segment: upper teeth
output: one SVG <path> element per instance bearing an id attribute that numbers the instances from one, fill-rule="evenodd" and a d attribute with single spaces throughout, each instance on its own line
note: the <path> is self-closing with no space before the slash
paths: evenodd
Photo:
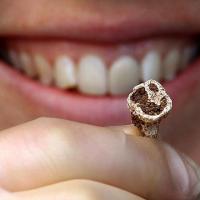
<path id="1" fill-rule="evenodd" d="M 159 81 L 161 76 L 161 59 L 159 53 L 155 51 L 150 51 L 152 52 L 147 53 L 145 57 L 143 58 L 142 63 L 142 69 L 143 81 L 148 81 L 146 80 L 153 79 Z"/>
<path id="2" fill-rule="evenodd" d="M 140 77 L 139 70 L 139 66 L 137 62 L 134 58 L 132 58 L 129 56 L 123 56 L 116 60 L 112 65 L 109 72 L 109 89 L 111 94 L 119 95 L 122 94 L 126 94 L 130 92 L 134 85 L 137 85 L 139 82 Z"/>
<path id="3" fill-rule="evenodd" d="M 21 52 L 19 55 L 20 60 L 21 62 L 21 66 L 22 68 L 28 76 L 33 77 L 37 75 L 37 71 L 35 67 L 33 66 L 31 58 L 29 54 L 25 52 Z"/>
<path id="4" fill-rule="evenodd" d="M 78 86 L 80 91 L 87 94 L 101 95 L 106 94 L 107 90 L 107 73 L 106 66 L 102 59 L 100 57 L 93 55 L 88 55 L 83 57 L 82 57 L 79 64 L 78 76 L 78 80 L 79 84 Z"/>
<path id="5" fill-rule="evenodd" d="M 35 65 L 39 76 L 40 81 L 44 84 L 48 85 L 52 83 L 53 77 L 52 68 L 47 60 L 42 56 L 38 54 L 34 56 Z"/>
<path id="6" fill-rule="evenodd" d="M 61 88 L 71 88 L 76 86 L 77 82 L 76 72 L 75 69 L 75 65 L 72 59 L 66 56 L 61 56 L 56 59 L 54 69 L 54 74 L 55 82 L 56 86 L 57 86 Z"/>
<path id="7" fill-rule="evenodd" d="M 81 57 L 77 63 L 70 57 L 66 55 L 57 56 L 52 64 L 43 55 L 39 54 L 32 55 L 26 52 L 9 51 L 11 60 L 16 67 L 21 67 L 26 74 L 31 77 L 38 76 L 40 81 L 44 84 L 49 85 L 53 83 L 59 88 L 65 89 L 72 88 L 78 88 L 82 93 L 96 95 L 104 95 L 108 93 L 115 95 L 122 95 L 130 93 L 134 85 L 136 85 L 141 81 L 145 81 L 149 79 L 154 79 L 159 81 L 162 78 L 169 80 L 173 79 L 177 71 L 180 67 L 180 63 L 185 65 L 190 59 L 195 49 L 189 48 L 185 48 L 183 51 L 183 56 L 181 56 L 181 50 L 177 49 L 173 49 L 171 50 L 163 56 L 157 50 L 152 50 L 143 55 L 143 59 L 139 59 L 133 56 L 127 55 L 121 56 L 114 60 L 108 68 L 103 58 L 95 54 L 88 54 Z"/>
<path id="8" fill-rule="evenodd" d="M 175 50 L 170 51 L 166 56 L 163 62 L 163 68 L 164 72 L 163 76 L 165 80 L 171 80 L 173 79 L 175 75 L 177 70 L 178 70 L 177 66 L 179 66 L 180 59 L 180 55 L 181 56 L 179 51 L 175 49 Z"/>

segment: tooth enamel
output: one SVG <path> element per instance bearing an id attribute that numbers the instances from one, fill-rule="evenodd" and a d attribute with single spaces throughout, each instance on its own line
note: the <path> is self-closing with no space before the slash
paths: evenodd
<path id="1" fill-rule="evenodd" d="M 137 62 L 135 59 L 128 56 L 122 56 L 113 63 L 110 69 L 109 74 L 109 85 L 110 93 L 116 95 L 128 94 L 132 90 L 133 86 L 139 83 L 139 77 L 140 79 L 139 71 L 139 67 Z"/>
<path id="2" fill-rule="evenodd" d="M 180 64 L 180 52 L 176 49 L 170 51 L 169 52 L 166 56 L 163 61 L 163 69 L 164 73 L 163 74 L 163 78 L 166 80 L 171 80 L 175 77 L 176 73 L 177 70 Z"/>
<path id="3" fill-rule="evenodd" d="M 24 72 L 30 77 L 35 77 L 37 74 L 36 70 L 33 66 L 32 64 L 31 57 L 25 52 L 21 52 L 19 56 L 20 60 L 21 66 Z"/>
<path id="4" fill-rule="evenodd" d="M 191 47 L 187 47 L 183 50 L 181 58 L 181 62 L 180 66 L 181 70 L 185 69 L 186 68 L 188 64 L 191 60 L 195 53 L 196 49 L 197 48 Z"/>
<path id="5" fill-rule="evenodd" d="M 40 55 L 35 55 L 34 58 L 35 63 L 37 71 L 38 75 L 39 73 L 39 78 L 42 83 L 46 85 L 50 85 L 52 81 L 53 77 L 53 75 L 51 67 L 47 60 L 42 56 Z"/>
<path id="6" fill-rule="evenodd" d="M 81 58 L 79 65 L 78 79 L 79 83 L 79 90 L 84 93 L 89 94 L 98 95 L 102 95 L 106 93 L 107 91 L 107 72 L 105 64 L 101 58 L 97 56 L 93 55 L 88 55 Z"/>
<path id="7" fill-rule="evenodd" d="M 72 87 L 76 86 L 77 81 L 76 78 L 75 66 L 73 60 L 65 56 L 61 56 L 57 58 L 55 62 L 54 71 L 55 84 L 60 88 L 64 88 L 64 89 L 68 88 L 72 88 Z"/>
<path id="8" fill-rule="evenodd" d="M 10 60 L 14 67 L 18 68 L 16 69 L 21 69 L 21 65 L 19 57 L 17 53 L 18 52 L 13 51 L 15 50 L 10 50 L 9 52 L 9 56 Z"/>
<path id="9" fill-rule="evenodd" d="M 155 51 L 151 51 L 146 54 L 146 55 L 143 59 L 141 64 L 142 70 L 142 77 L 143 81 L 148 81 L 146 80 L 153 79 L 159 81 L 161 77 L 161 62 L 160 55 Z"/>

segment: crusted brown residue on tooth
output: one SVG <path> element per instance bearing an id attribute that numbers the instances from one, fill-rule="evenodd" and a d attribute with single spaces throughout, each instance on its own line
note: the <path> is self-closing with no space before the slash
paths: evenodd
<path id="1" fill-rule="evenodd" d="M 167 115 L 172 108 L 172 101 L 161 84 L 154 80 L 148 80 L 147 82 L 139 84 L 133 88 L 133 92 L 130 93 L 127 99 L 128 105 L 129 111 L 130 109 L 132 122 L 136 127 L 138 127 L 142 133 L 146 136 L 155 138 L 159 135 L 158 134 L 159 125 L 162 119 L 167 116 Z"/>

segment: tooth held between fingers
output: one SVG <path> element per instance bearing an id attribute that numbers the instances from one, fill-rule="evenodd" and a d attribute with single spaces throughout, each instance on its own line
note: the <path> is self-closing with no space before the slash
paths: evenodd
<path id="1" fill-rule="evenodd" d="M 75 67 L 75 65 L 72 59 L 66 56 L 61 56 L 56 59 L 54 67 L 54 73 L 55 83 L 59 88 L 63 88 L 65 89 L 75 87 L 77 83 Z"/>
<path id="2" fill-rule="evenodd" d="M 36 68 L 34 67 L 33 67 L 31 58 L 29 54 L 25 52 L 21 52 L 19 55 L 21 66 L 23 71 L 30 77 L 35 77 L 37 74 Z"/>
<path id="3" fill-rule="evenodd" d="M 130 93 L 131 89 L 132 91 L 133 86 L 139 83 L 139 77 L 140 79 L 139 72 L 139 67 L 137 61 L 129 56 L 122 56 L 113 63 L 110 69 L 109 74 L 109 85 L 110 93 L 114 95 L 121 95 Z"/>
<path id="4" fill-rule="evenodd" d="M 159 81 L 161 77 L 161 59 L 159 53 L 155 51 L 150 51 L 150 52 L 146 54 L 142 61 L 141 65 L 142 69 L 142 80 L 145 81 L 150 80 L 148 79 L 153 79 Z"/>
<path id="5" fill-rule="evenodd" d="M 79 64 L 78 78 L 79 84 L 78 83 L 79 89 L 80 91 L 86 94 L 101 95 L 106 94 L 107 90 L 107 72 L 105 64 L 101 58 L 95 55 L 89 55 L 82 57 Z"/>
<path id="6" fill-rule="evenodd" d="M 180 64 L 180 54 L 179 50 L 175 49 L 174 49 L 170 51 L 169 51 L 165 58 L 164 57 L 163 64 L 163 70 L 164 70 L 163 74 L 163 78 L 166 80 L 172 80 L 175 76 Z"/>
<path id="7" fill-rule="evenodd" d="M 53 75 L 51 67 L 47 60 L 42 56 L 37 54 L 38 55 L 35 55 L 34 59 L 38 75 L 39 75 L 39 78 L 41 82 L 42 83 L 46 85 L 50 85 L 51 84 L 53 79 Z"/>

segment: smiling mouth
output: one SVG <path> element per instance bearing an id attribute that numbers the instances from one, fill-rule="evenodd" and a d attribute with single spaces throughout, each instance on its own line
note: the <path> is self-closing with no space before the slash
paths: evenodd
<path id="1" fill-rule="evenodd" d="M 106 125 L 126 123 L 130 120 L 126 104 L 126 95 L 131 92 L 132 88 L 139 83 L 150 79 L 154 79 L 165 83 L 165 86 L 177 105 L 180 100 L 184 90 L 194 84 L 197 79 L 199 66 L 190 64 L 198 58 L 198 44 L 196 39 L 188 37 L 157 37 L 133 42 L 117 43 L 106 43 L 76 42 L 71 40 L 41 39 L 27 39 L 20 38 L 4 39 L 2 47 L 3 51 L 1 69 L 0 78 L 8 83 L 9 87 L 13 88 L 28 102 L 37 107 L 42 109 L 42 113 L 35 111 L 37 116 L 55 116 L 77 121 L 101 125 Z"/>
<path id="2" fill-rule="evenodd" d="M 54 3 L 49 3 L 48 8 L 39 10 L 34 2 L 30 5 L 24 1 L 20 8 L 25 15 L 16 14 L 17 2 L 12 8 L 8 6 L 11 12 L 15 14 L 8 18 L 8 23 L 0 21 L 1 44 L 2 54 L 0 62 L 0 84 L 8 96 L 11 89 L 19 99 L 17 106 L 26 107 L 26 112 L 12 111 L 17 109 L 16 105 L 11 106 L 13 122 L 17 116 L 26 120 L 41 116 L 47 116 L 60 117 L 77 121 L 101 125 L 108 125 L 130 123 L 130 117 L 127 109 L 126 98 L 134 86 L 151 78 L 162 82 L 173 99 L 175 107 L 185 101 L 187 95 L 185 91 L 191 89 L 199 81 L 198 46 L 198 40 L 199 24 L 194 16 L 187 13 L 193 13 L 185 2 L 185 11 L 180 16 L 176 14 L 177 8 L 182 8 L 182 4 L 178 2 L 174 4 L 156 5 L 152 4 L 152 13 L 148 9 L 148 2 L 143 6 L 139 3 L 135 4 L 128 0 L 126 6 L 122 0 L 120 5 L 111 3 L 105 4 L 92 3 L 91 7 L 83 3 L 72 8 L 59 4 L 56 8 Z M 8 99 L 13 102 L 11 93 Z M 27 12 L 26 6 L 32 9 Z M 191 23 L 186 26 L 185 20 Z M 7 102 L 7 96 L 3 100 Z M 6 14 L 3 9 L 1 13 Z M 76 9 L 77 13 L 72 11 Z M 171 10 L 171 15 L 168 15 Z"/>
<path id="3" fill-rule="evenodd" d="M 11 64 L 12 68 L 27 77 L 44 85 L 71 92 L 77 92 L 84 95 L 101 96 L 123 96 L 129 94 L 134 86 L 141 82 L 151 79 L 167 82 L 176 78 L 177 74 L 184 73 L 184 71 L 195 58 L 198 48 L 196 40 L 188 38 L 177 38 L 170 37 L 168 38 L 157 38 L 125 43 L 109 44 L 89 43 L 69 41 L 55 40 L 24 39 L 9 39 L 4 41 L 7 62 Z"/>

